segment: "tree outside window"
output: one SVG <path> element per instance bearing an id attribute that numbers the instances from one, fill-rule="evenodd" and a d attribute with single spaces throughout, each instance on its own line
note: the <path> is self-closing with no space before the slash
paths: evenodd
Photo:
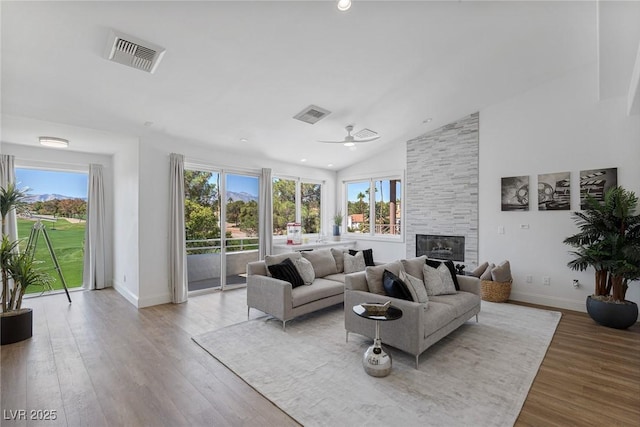
<path id="1" fill-rule="evenodd" d="M 287 223 L 300 222 L 303 234 L 311 234 L 320 233 L 321 227 L 321 207 L 322 185 L 318 183 L 303 182 L 299 179 L 295 179 L 273 178 L 273 236 L 286 235 L 286 227 Z"/>
<path id="2" fill-rule="evenodd" d="M 370 179 L 365 181 L 346 182 L 347 206 L 347 232 L 372 235 L 401 235 L 401 179 Z M 373 190 L 374 197 L 370 197 Z"/>

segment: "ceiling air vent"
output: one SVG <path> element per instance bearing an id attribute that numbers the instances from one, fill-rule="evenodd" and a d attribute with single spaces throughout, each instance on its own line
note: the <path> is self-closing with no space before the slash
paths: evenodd
<path id="1" fill-rule="evenodd" d="M 105 57 L 109 60 L 147 72 L 154 73 L 165 52 L 164 48 L 136 38 L 132 36 L 112 30 L 109 37 L 105 51 Z"/>
<path id="2" fill-rule="evenodd" d="M 314 105 L 310 105 L 310 106 L 306 108 L 302 111 L 294 116 L 293 118 L 310 124 L 314 124 L 322 119 L 332 112 Z"/>

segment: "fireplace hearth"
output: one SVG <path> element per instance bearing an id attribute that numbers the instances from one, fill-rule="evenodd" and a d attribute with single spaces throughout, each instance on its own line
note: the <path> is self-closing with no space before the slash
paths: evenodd
<path id="1" fill-rule="evenodd" d="M 465 256 L 465 236 L 459 236 L 429 235 L 421 234 L 416 234 L 416 256 L 426 255 L 429 259 L 449 260 L 457 262 L 464 262 Z"/>

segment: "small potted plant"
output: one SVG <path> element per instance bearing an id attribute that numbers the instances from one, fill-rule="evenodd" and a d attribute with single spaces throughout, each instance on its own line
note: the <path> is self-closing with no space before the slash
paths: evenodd
<path id="1" fill-rule="evenodd" d="M 638 315 L 638 306 L 633 302 L 625 300 L 626 293 L 629 282 L 640 279 L 640 216 L 637 212 L 638 199 L 635 194 L 620 187 L 614 187 L 606 192 L 603 204 L 587 195 L 587 209 L 573 214 L 580 232 L 565 239 L 564 243 L 577 249 L 570 253 L 575 257 L 567 265 L 574 270 L 583 271 L 590 267 L 595 268 L 595 293 L 587 298 L 587 311 L 594 320 L 602 325 L 624 330 L 636 322 Z"/>
<path id="2" fill-rule="evenodd" d="M 338 241 L 340 240 L 340 228 L 342 224 L 343 220 L 343 215 L 341 211 L 339 211 L 341 210 L 337 211 L 333 218 L 333 240 Z"/>

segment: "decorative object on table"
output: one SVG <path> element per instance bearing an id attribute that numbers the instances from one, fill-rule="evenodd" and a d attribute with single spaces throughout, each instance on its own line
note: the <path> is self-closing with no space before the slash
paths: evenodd
<path id="1" fill-rule="evenodd" d="M 463 264 L 457 264 L 455 265 L 456 271 L 456 273 L 459 275 L 464 275 L 465 265 Z"/>
<path id="2" fill-rule="evenodd" d="M 538 174 L 538 210 L 542 211 L 551 210 L 570 210 L 570 172 L 562 172 L 560 173 Z"/>
<path id="3" fill-rule="evenodd" d="M 8 184 L 6 188 L 0 188 L 0 211 L 2 219 L 2 242 L 0 248 L 0 267 L 2 278 L 2 311 L 0 315 L 0 345 L 10 344 L 31 338 L 33 330 L 32 326 L 33 314 L 31 308 L 22 308 L 22 299 L 28 287 L 40 286 L 47 290 L 51 289 L 52 277 L 37 268 L 37 262 L 34 258 L 35 250 L 20 252 L 18 240 L 12 241 L 4 231 L 7 227 L 7 215 L 24 204 L 28 196 L 26 189 L 17 189 L 14 184 Z"/>
<path id="4" fill-rule="evenodd" d="M 497 302 L 505 302 L 509 299 L 512 286 L 512 278 L 509 261 L 506 260 L 496 266 L 490 265 L 481 277 L 481 297 L 484 301 Z"/>
<path id="5" fill-rule="evenodd" d="M 337 211 L 333 218 L 333 240 L 335 241 L 339 241 L 340 239 L 340 228 L 342 224 L 343 220 L 343 215 L 341 210 Z"/>
<path id="6" fill-rule="evenodd" d="M 619 329 L 625 329 L 637 322 L 638 308 L 636 303 L 625 300 L 629 282 L 640 279 L 640 216 L 637 212 L 638 200 L 635 193 L 619 187 L 614 187 L 605 192 L 603 203 L 591 195 L 586 196 L 587 210 L 574 212 L 574 219 L 580 231 L 576 234 L 565 238 L 564 243 L 576 249 L 570 252 L 574 258 L 567 264 L 572 270 L 583 271 L 590 267 L 595 268 L 595 293 L 587 298 L 587 310 L 593 320 L 602 325 Z"/>
<path id="7" fill-rule="evenodd" d="M 382 315 L 386 314 L 387 310 L 391 305 L 391 301 L 388 301 L 384 303 L 365 303 L 361 304 L 366 311 L 368 315 Z"/>
<path id="8" fill-rule="evenodd" d="M 383 377 L 390 374 L 392 366 L 392 360 L 391 355 L 384 351 L 381 344 L 379 325 L 379 321 L 390 321 L 400 319 L 403 314 L 401 309 L 391 306 L 390 300 L 384 304 L 388 304 L 384 312 L 380 314 L 372 314 L 365 308 L 365 304 L 371 307 L 370 303 L 359 304 L 353 307 L 353 312 L 359 316 L 371 320 L 375 320 L 375 332 L 374 343 L 365 351 L 362 361 L 365 372 L 369 375 L 376 377 Z"/>
<path id="9" fill-rule="evenodd" d="M 297 245 L 302 244 L 302 239 L 301 224 L 292 222 L 287 224 L 287 245 Z"/>
<path id="10" fill-rule="evenodd" d="M 518 176 L 516 177 L 503 177 L 501 180 L 501 211 L 529 211 L 529 176 Z"/>
<path id="11" fill-rule="evenodd" d="M 611 189 L 617 186 L 617 168 L 607 168 L 605 169 L 600 169 L 584 170 L 580 172 L 580 199 L 581 203 L 580 210 L 590 209 L 590 205 L 587 201 L 587 196 L 591 196 L 598 202 L 601 204 L 604 202 L 606 192 Z"/>

